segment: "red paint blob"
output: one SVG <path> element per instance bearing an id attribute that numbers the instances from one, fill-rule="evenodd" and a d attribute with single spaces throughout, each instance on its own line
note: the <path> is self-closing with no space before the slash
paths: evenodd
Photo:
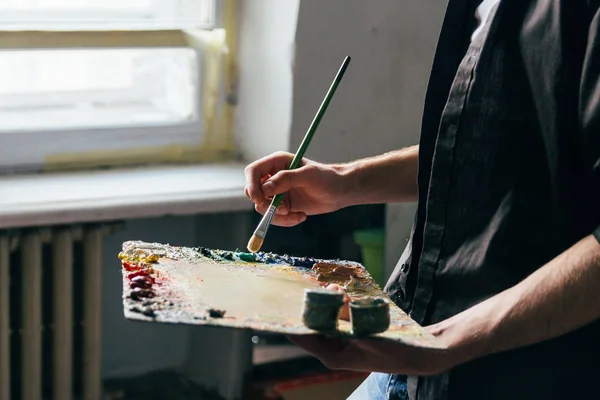
<path id="1" fill-rule="evenodd" d="M 122 263 L 124 269 L 125 269 L 128 271 L 137 271 L 141 269 L 141 266 L 124 261 Z"/>
<path id="2" fill-rule="evenodd" d="M 147 289 L 135 288 L 130 292 L 130 297 L 134 300 L 140 300 L 143 298 L 150 298 L 154 297 L 154 293 L 151 289 Z"/>
<path id="3" fill-rule="evenodd" d="M 151 287 L 153 282 L 151 281 L 150 277 L 146 276 L 138 276 L 131 279 L 130 286 L 132 288 L 140 288 L 144 289 L 149 288 Z"/>
<path id="4" fill-rule="evenodd" d="M 147 278 L 152 282 L 150 283 L 155 283 L 155 278 L 150 275 L 149 271 L 145 270 L 137 270 L 137 271 L 130 273 L 127 277 L 131 280 L 137 277 L 142 277 Z"/>

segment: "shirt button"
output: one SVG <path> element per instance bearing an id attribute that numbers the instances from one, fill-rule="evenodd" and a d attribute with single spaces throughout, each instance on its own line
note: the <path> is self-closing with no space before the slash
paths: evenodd
<path id="1" fill-rule="evenodd" d="M 400 270 L 402 273 L 406 273 L 408 270 L 408 263 L 403 263 L 401 266 Z"/>
<path id="2" fill-rule="evenodd" d="M 405 298 L 405 292 L 400 288 L 398 291 L 398 296 L 401 302 L 404 302 Z"/>

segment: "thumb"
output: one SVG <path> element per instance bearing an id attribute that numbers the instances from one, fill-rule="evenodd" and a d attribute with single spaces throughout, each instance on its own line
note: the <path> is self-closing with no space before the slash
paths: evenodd
<path id="1" fill-rule="evenodd" d="M 309 171 L 309 167 L 305 166 L 300 168 L 292 170 L 283 170 L 278 172 L 265 182 L 262 187 L 263 194 L 266 196 L 272 196 L 289 191 L 291 189 L 305 185 L 310 180 Z"/>
<path id="2" fill-rule="evenodd" d="M 344 303 L 341 309 L 340 308 L 339 318 L 343 320 L 350 321 L 350 310 L 349 308 L 350 298 L 347 293 L 340 285 L 336 284 L 329 284 L 326 288 L 326 289 L 338 292 L 343 294 L 344 298 Z"/>

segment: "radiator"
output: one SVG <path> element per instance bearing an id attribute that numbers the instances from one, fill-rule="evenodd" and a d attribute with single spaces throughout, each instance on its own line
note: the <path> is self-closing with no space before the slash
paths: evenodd
<path id="1" fill-rule="evenodd" d="M 101 377 L 101 296 L 102 240 L 108 229 L 103 226 L 75 226 L 24 230 L 17 232 L 1 232 L 0 237 L 0 400 L 38 400 L 45 399 L 68 400 L 73 399 L 100 400 L 102 396 Z"/>

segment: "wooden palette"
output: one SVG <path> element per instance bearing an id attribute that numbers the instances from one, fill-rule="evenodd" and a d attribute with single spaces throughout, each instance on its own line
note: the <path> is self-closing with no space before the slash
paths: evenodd
<path id="1" fill-rule="evenodd" d="M 374 281 L 361 264 L 345 261 L 334 261 L 276 255 L 268 253 L 258 253 L 254 254 L 201 248 L 176 247 L 162 244 L 132 241 L 123 243 L 123 251 L 119 254 L 123 268 L 123 299 L 125 315 L 128 319 L 153 322 L 216 326 L 295 335 L 319 334 L 305 327 L 301 318 L 305 288 L 316 288 L 335 283 L 345 287 L 351 299 L 359 298 L 367 295 L 389 298 Z M 445 348 L 443 344 L 414 321 L 390 300 L 390 328 L 386 331 L 373 337 L 428 348 Z M 352 338 L 350 322 L 340 320 L 338 335 Z"/>

